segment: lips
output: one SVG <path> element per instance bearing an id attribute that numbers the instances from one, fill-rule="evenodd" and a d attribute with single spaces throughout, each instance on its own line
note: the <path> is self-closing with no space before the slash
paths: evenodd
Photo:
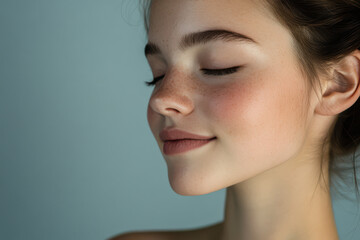
<path id="1" fill-rule="evenodd" d="M 208 137 L 190 133 L 176 129 L 168 129 L 170 130 L 165 130 L 160 133 L 160 139 L 164 142 L 163 149 L 164 154 L 169 155 L 173 155 L 183 153 L 200 147 L 216 139 L 216 137 Z"/>
<path id="2" fill-rule="evenodd" d="M 161 131 L 160 135 L 160 139 L 163 141 L 168 141 L 185 139 L 202 140 L 208 140 L 214 138 L 213 136 L 203 136 L 186 132 L 181 130 L 175 129 L 168 129 L 170 130 L 165 130 Z"/>
<path id="3" fill-rule="evenodd" d="M 187 139 L 183 140 L 179 140 L 165 141 L 163 147 L 163 151 L 165 155 L 171 155 L 180 154 L 194 149 L 199 148 L 213 141 L 215 139 L 207 140 L 202 140 Z"/>

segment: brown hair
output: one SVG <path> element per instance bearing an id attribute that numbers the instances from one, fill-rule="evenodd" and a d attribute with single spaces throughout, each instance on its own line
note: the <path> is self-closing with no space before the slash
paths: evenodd
<path id="1" fill-rule="evenodd" d="M 360 50 L 360 2 L 357 0 L 264 0 L 264 3 L 268 6 L 275 16 L 285 27 L 289 29 L 295 40 L 295 51 L 301 64 L 302 69 L 312 86 L 320 81 L 317 80 L 320 73 L 326 72 L 327 67 L 341 59 L 356 50 Z M 329 155 L 329 169 L 331 186 L 336 183 L 332 178 L 336 176 L 346 182 L 346 172 L 352 171 L 357 197 L 360 200 L 357 180 L 356 151 L 360 141 L 360 100 L 357 100 L 355 104 L 342 113 L 338 114 L 337 119 L 324 142 L 323 149 L 326 142 L 330 142 Z M 151 4 L 150 0 L 142 1 L 146 32 L 148 32 L 149 24 L 149 15 Z M 349 160 L 350 153 L 352 155 L 351 162 Z M 345 198 L 347 196 L 338 191 Z"/>

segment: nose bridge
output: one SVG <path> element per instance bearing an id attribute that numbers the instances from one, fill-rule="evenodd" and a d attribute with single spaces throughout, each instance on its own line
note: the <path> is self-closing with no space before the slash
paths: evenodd
<path id="1" fill-rule="evenodd" d="M 159 83 L 159 87 L 155 88 L 153 93 L 150 99 L 150 105 L 153 110 L 163 115 L 167 115 L 175 113 L 179 113 L 187 115 L 193 111 L 194 106 L 193 102 L 191 98 L 191 82 L 188 76 L 178 70 L 172 69 Z"/>

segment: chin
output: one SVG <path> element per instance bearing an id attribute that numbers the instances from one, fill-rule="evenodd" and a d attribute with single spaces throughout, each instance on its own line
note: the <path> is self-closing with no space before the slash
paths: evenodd
<path id="1" fill-rule="evenodd" d="M 228 186 L 223 186 L 218 184 L 214 184 L 214 179 L 211 179 L 198 173 L 198 174 L 193 175 L 187 172 L 172 171 L 170 169 L 168 172 L 168 177 L 170 185 L 174 192 L 180 195 L 187 196 L 194 196 L 208 194 L 219 190 Z M 219 183 L 219 181 L 216 182 Z"/>
<path id="2" fill-rule="evenodd" d="M 174 192 L 180 195 L 187 196 L 193 196 L 204 195 L 216 191 L 211 189 L 206 188 L 202 188 L 197 186 L 186 184 L 170 181 L 171 188 L 172 188 Z"/>

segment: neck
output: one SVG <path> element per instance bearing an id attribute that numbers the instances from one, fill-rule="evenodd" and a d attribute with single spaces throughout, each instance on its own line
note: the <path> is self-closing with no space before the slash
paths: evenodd
<path id="1" fill-rule="evenodd" d="M 221 236 L 221 240 L 293 240 L 316 240 L 320 239 L 335 240 L 339 239 L 334 218 L 330 193 L 328 188 L 329 184 L 328 165 L 324 163 L 323 170 L 323 178 L 319 178 L 320 166 L 318 166 L 319 161 L 292 161 L 290 160 L 282 164 L 250 179 L 227 188 L 226 196 L 224 221 L 222 225 Z"/>

